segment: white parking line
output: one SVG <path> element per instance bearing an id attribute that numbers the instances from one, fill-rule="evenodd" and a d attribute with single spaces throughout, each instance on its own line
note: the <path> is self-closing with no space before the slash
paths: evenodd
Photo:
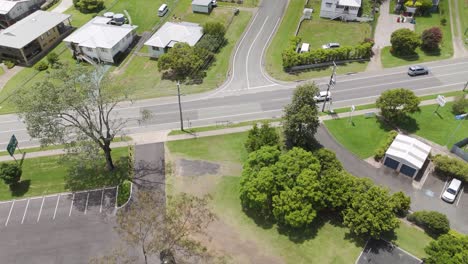
<path id="1" fill-rule="evenodd" d="M 14 206 L 15 201 L 14 199 L 10 208 L 8 216 L 5 223 L 5 225 L 6 227 L 8 223 L 11 215 L 12 210 Z"/>
<path id="2" fill-rule="evenodd" d="M 84 214 L 86 215 L 87 211 L 88 202 L 90 193 L 88 191 L 87 196 L 85 208 Z"/>
<path id="3" fill-rule="evenodd" d="M 40 209 L 37 220 L 37 222 L 39 222 L 43 206 L 45 199 L 45 195 L 42 200 L 41 206 Z"/>
<path id="4" fill-rule="evenodd" d="M 73 206 L 74 201 L 75 193 L 73 193 L 72 200 L 69 212 L 69 216 L 70 218 L 71 214 Z"/>
<path id="5" fill-rule="evenodd" d="M 60 195 L 57 196 L 57 201 L 53 217 L 53 221 L 55 219 L 57 210 L 58 208 L 60 197 Z"/>
<path id="6" fill-rule="evenodd" d="M 102 211 L 102 207 L 104 195 L 104 189 L 102 190 L 101 201 L 100 208 L 99 212 L 101 213 Z"/>
<path id="7" fill-rule="evenodd" d="M 446 188 L 448 181 L 448 179 L 447 179 L 441 192 L 439 198 L 442 198 L 442 196 Z"/>
<path id="8" fill-rule="evenodd" d="M 461 199 L 462 193 L 463 195 L 464 187 L 462 187 L 461 191 L 460 189 L 460 194 L 458 198 L 458 201 L 456 203 L 456 207 L 458 207 L 458 205 Z"/>
<path id="9" fill-rule="evenodd" d="M 119 207 L 118 206 L 117 202 L 118 196 L 119 185 L 118 184 L 116 188 L 115 199 L 115 208 Z"/>
<path id="10" fill-rule="evenodd" d="M 23 216 L 21 223 L 22 225 L 24 222 L 27 211 L 29 205 L 30 199 L 28 199 L 27 202 Z"/>

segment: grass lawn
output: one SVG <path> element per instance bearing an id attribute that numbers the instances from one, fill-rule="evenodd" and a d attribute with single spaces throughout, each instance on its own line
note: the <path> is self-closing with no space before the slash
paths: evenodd
<path id="1" fill-rule="evenodd" d="M 23 173 L 22 173 L 20 185 L 22 186 L 13 192 L 10 191 L 9 187 L 0 180 L 0 200 L 6 200 L 15 199 L 21 197 L 27 197 L 44 195 L 68 191 L 70 190 L 66 188 L 67 184 L 67 164 L 61 163 L 61 156 L 52 156 L 48 157 L 25 159 L 22 166 Z M 116 178 L 103 177 L 103 175 L 89 175 L 93 178 L 94 182 L 86 182 L 86 189 L 117 185 Z M 115 161 L 128 155 L 128 147 L 114 148 L 112 154 Z"/>
<path id="2" fill-rule="evenodd" d="M 404 57 L 395 57 L 390 52 L 390 47 L 386 47 L 382 49 L 381 56 L 382 65 L 385 67 L 394 67 L 409 64 L 419 63 L 450 58 L 453 54 L 453 49 L 450 20 L 449 15 L 448 1 L 440 1 L 440 5 L 446 15 L 441 15 L 438 13 L 434 13 L 427 17 L 416 17 L 415 33 L 421 34 L 426 29 L 436 26 L 442 28 L 443 38 L 441 45 L 440 53 L 434 53 L 430 54 L 426 53 L 419 48 L 416 49 L 417 55 Z M 442 17 L 447 18 L 447 23 L 444 27 L 439 23 Z"/>
<path id="3" fill-rule="evenodd" d="M 0 68 L 0 75 L 3 75 L 5 72 L 3 68 L 1 66 Z"/>
<path id="4" fill-rule="evenodd" d="M 448 143 L 449 148 L 456 142 L 466 137 L 466 131 L 468 131 L 468 124 L 466 121 L 462 122 L 455 120 L 454 115 L 451 111 L 451 101 L 438 110 L 439 115 L 435 114 L 436 105 L 421 106 L 421 113 L 416 113 L 411 115 L 411 121 L 405 124 L 400 124 L 400 127 L 410 132 L 443 146 Z M 386 132 L 390 129 L 374 118 L 366 118 L 363 116 L 357 116 L 352 118 L 353 124 L 349 123 L 349 119 L 345 118 L 325 121 L 326 126 L 334 137 L 339 142 L 349 150 L 361 158 L 367 158 L 374 154 L 374 150 L 378 147 L 380 142 L 385 138 Z"/>
<path id="5" fill-rule="evenodd" d="M 146 57 L 135 56 L 129 64 L 124 72 L 115 73 L 116 80 L 121 84 L 133 87 L 132 97 L 140 99 L 165 96 L 176 95 L 176 87 L 174 82 L 167 80 L 162 80 L 161 75 L 157 68 L 157 60 L 152 60 Z M 231 54 L 236 44 L 246 27 L 252 15 L 249 11 L 241 11 L 238 16 L 235 16 L 227 31 L 226 36 L 228 40 L 228 44 L 222 48 L 216 56 L 215 60 L 207 71 L 207 75 L 201 84 L 186 85 L 182 85 L 182 90 L 184 94 L 196 93 L 209 90 L 219 86 L 225 81 L 228 70 Z M 174 11 L 177 17 L 182 17 L 184 21 L 194 22 L 203 24 L 208 21 L 218 21 L 227 24 L 232 15 L 232 10 L 227 8 L 217 8 L 209 15 L 191 13 L 190 5 L 186 5 L 191 1 L 179 0 L 180 6 Z M 185 5 L 189 9 L 181 9 Z"/>
<path id="6" fill-rule="evenodd" d="M 457 0 L 459 9 L 458 9 L 460 21 L 461 23 L 462 39 L 464 42 L 467 48 L 468 48 L 468 0 Z"/>
<path id="7" fill-rule="evenodd" d="M 298 34 L 306 42 L 311 44 L 311 48 L 319 48 L 324 44 L 330 42 L 338 42 L 342 45 L 355 45 L 371 35 L 371 27 L 369 23 L 355 23 L 353 22 L 345 23 L 338 21 L 331 21 L 327 19 L 323 19 L 319 17 L 321 0 L 310 0 L 309 4 L 314 10 L 311 20 L 303 22 Z M 331 71 L 328 67 L 324 68 L 290 74 L 284 72 L 282 65 L 282 51 L 286 49 L 290 39 L 294 34 L 299 22 L 306 1 L 296 0 L 290 2 L 278 30 L 268 48 L 266 58 L 266 68 L 270 75 L 277 79 L 288 81 L 300 80 L 305 79 L 325 76 L 329 75 Z M 367 63 L 351 63 L 346 65 L 340 65 L 337 70 L 338 74 L 363 71 L 366 69 Z M 347 32 L 343 35 L 339 32 Z"/>
<path id="8" fill-rule="evenodd" d="M 394 242 L 396 245 L 402 248 L 421 259 L 427 256 L 423 249 L 433 240 L 429 235 L 417 228 L 410 225 L 405 222 L 401 222 L 400 227 L 396 229 L 395 233 L 397 238 Z"/>

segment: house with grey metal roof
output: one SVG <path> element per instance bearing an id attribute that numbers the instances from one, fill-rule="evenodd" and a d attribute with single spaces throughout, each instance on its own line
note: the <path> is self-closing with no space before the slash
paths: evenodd
<path id="1" fill-rule="evenodd" d="M 5 28 L 10 26 L 35 11 L 39 10 L 42 4 L 44 4 L 47 0 L 0 0 L 0 27 Z"/>
<path id="2" fill-rule="evenodd" d="M 37 11 L 26 17 L 4 30 L 0 32 L 0 59 L 12 61 L 18 64 L 30 66 L 44 55 L 60 41 L 64 37 L 72 31 L 70 24 L 70 15 L 44 11 Z"/>
<path id="3" fill-rule="evenodd" d="M 90 62 L 95 61 L 99 63 L 115 63 L 117 58 L 120 54 L 124 54 L 133 42 L 137 26 L 123 23 L 124 16 L 120 14 L 116 14 L 111 17 L 105 17 L 97 16 L 74 32 L 64 40 L 67 46 L 72 52 L 75 58 L 84 60 Z"/>
<path id="4" fill-rule="evenodd" d="M 165 53 L 177 43 L 181 43 L 183 42 L 187 43 L 191 46 L 193 46 L 200 40 L 203 35 L 203 28 L 196 23 L 182 22 L 177 23 L 171 22 L 167 22 L 157 31 L 143 44 L 148 46 L 148 50 L 151 57 L 156 58 L 160 57 L 161 55 Z"/>
<path id="5" fill-rule="evenodd" d="M 322 0 L 320 12 L 320 17 L 325 18 L 336 19 L 340 19 L 346 21 L 351 21 L 356 20 L 358 16 L 358 12 L 361 6 L 361 0 Z"/>
<path id="6" fill-rule="evenodd" d="M 212 11 L 213 7 L 213 0 L 193 0 L 192 3 L 192 9 L 193 13 L 204 13 L 208 14 Z"/>

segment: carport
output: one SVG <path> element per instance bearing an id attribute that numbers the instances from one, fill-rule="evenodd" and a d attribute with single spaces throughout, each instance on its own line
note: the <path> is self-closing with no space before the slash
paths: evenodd
<path id="1" fill-rule="evenodd" d="M 418 174 L 419 171 L 423 166 L 430 152 L 431 147 L 414 138 L 399 134 L 394 140 L 386 152 L 383 163 L 384 165 L 397 171 L 408 176 L 413 177 Z"/>

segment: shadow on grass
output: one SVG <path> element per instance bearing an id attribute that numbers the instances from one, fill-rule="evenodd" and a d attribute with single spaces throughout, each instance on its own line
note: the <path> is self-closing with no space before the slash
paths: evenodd
<path id="1" fill-rule="evenodd" d="M 13 197 L 21 197 L 29 191 L 31 180 L 24 180 L 9 186 L 10 190 L 11 193 Z"/>
<path id="2" fill-rule="evenodd" d="M 407 61 L 416 61 L 420 59 L 420 58 L 419 54 L 415 52 L 411 54 L 407 54 L 403 55 L 401 54 L 397 54 L 393 52 L 390 49 L 390 54 L 396 58 L 401 59 Z"/>
<path id="3" fill-rule="evenodd" d="M 414 133 L 420 129 L 419 125 L 415 119 L 409 116 L 406 116 L 399 121 L 398 122 L 398 127 L 409 133 Z"/>

